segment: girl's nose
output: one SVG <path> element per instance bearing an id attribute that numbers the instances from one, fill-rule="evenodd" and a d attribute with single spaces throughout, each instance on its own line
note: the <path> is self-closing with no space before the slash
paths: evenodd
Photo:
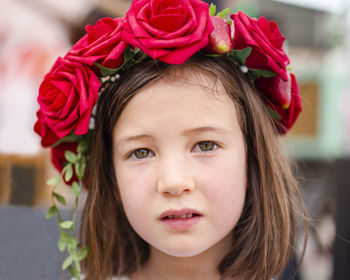
<path id="1" fill-rule="evenodd" d="M 157 185 L 158 192 L 164 195 L 179 196 L 185 193 L 192 193 L 195 189 L 195 184 L 194 179 L 189 167 L 185 164 L 183 160 L 173 158 L 172 160 L 168 160 L 161 162 L 158 170 L 159 174 Z"/>

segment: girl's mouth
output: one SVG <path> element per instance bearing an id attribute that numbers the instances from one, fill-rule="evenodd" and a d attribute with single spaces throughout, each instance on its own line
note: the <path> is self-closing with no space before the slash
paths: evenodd
<path id="1" fill-rule="evenodd" d="M 187 213 L 189 214 L 175 215 L 169 215 L 163 218 L 164 219 L 182 219 L 191 218 L 196 216 L 200 216 L 198 214 L 192 213 Z"/>
<path id="2" fill-rule="evenodd" d="M 166 211 L 160 216 L 160 221 L 172 230 L 179 231 L 185 231 L 190 229 L 193 227 L 201 220 L 202 216 L 199 212 L 193 209 L 190 209 L 172 210 L 173 209 Z"/>

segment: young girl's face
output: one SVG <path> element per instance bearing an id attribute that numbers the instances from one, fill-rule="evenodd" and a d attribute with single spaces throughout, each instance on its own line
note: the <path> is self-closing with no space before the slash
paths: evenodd
<path id="1" fill-rule="evenodd" d="M 151 246 L 151 250 L 157 250 L 172 256 L 188 257 L 198 255 L 210 249 L 229 250 L 232 231 L 240 217 L 244 203 L 246 188 L 246 161 L 245 144 L 238 120 L 234 104 L 224 91 L 219 83 L 217 89 L 212 91 L 213 85 L 212 79 L 203 74 L 199 76 L 185 71 L 183 76 L 188 77 L 186 81 L 172 78 L 168 76 L 140 90 L 131 100 L 125 108 L 116 124 L 113 132 L 114 142 L 114 161 L 117 180 L 125 213 L 132 227 Z"/>

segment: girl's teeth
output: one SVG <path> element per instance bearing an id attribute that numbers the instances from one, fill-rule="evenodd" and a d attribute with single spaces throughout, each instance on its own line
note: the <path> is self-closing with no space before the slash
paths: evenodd
<path id="1" fill-rule="evenodd" d="M 186 214 L 180 215 L 176 216 L 178 215 L 169 215 L 168 218 L 171 219 L 179 219 L 190 218 L 194 215 L 191 213 L 190 214 Z"/>

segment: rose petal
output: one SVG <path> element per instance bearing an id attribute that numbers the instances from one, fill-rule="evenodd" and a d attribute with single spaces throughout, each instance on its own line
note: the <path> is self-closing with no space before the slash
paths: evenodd
<path id="1" fill-rule="evenodd" d="M 150 24 L 156 28 L 168 32 L 172 32 L 176 30 L 182 26 L 185 22 L 186 19 L 184 15 L 157 15 L 159 16 L 154 16 L 149 19 Z"/>

